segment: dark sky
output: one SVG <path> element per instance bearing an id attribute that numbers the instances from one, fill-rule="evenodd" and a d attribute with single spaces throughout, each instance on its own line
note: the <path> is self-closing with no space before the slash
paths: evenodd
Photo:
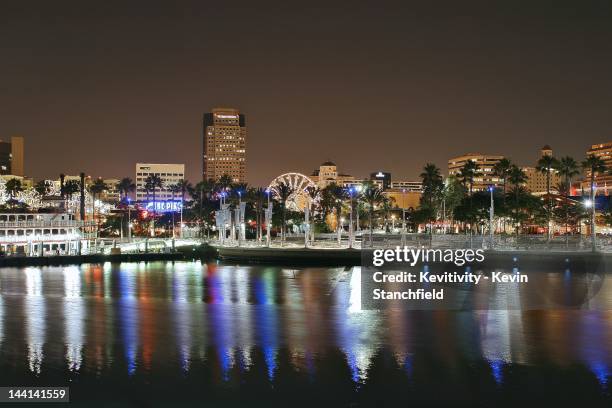
<path id="1" fill-rule="evenodd" d="M 416 179 L 425 161 L 433 161 L 446 171 L 446 159 L 472 150 L 506 155 L 522 164 L 532 164 L 542 144 L 551 144 L 557 156 L 569 154 L 581 159 L 589 144 L 612 140 L 612 6 L 610 1 L 448 1 L 356 2 L 176 1 L 19 1 L 0 2 L 0 138 L 19 133 L 26 137 L 26 172 L 36 179 L 80 172 L 103 177 L 134 176 L 134 162 L 184 162 L 191 181 L 198 181 L 201 169 L 201 114 L 215 106 L 235 106 L 248 116 L 248 182 L 261 185 L 285 171 L 310 172 L 326 159 L 336 161 L 340 171 L 360 176 L 379 169 L 391 171 L 395 179 Z"/>

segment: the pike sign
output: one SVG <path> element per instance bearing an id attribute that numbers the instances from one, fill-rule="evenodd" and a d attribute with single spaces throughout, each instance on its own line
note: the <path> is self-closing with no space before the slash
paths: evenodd
<path id="1" fill-rule="evenodd" d="M 157 201 L 153 202 L 153 201 L 145 203 L 144 207 L 147 211 L 162 212 L 177 212 L 181 210 L 182 204 L 180 201 L 174 201 L 168 200 L 170 201 Z"/>

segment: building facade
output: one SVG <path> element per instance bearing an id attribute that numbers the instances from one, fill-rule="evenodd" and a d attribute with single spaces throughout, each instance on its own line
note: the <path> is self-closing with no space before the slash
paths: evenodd
<path id="1" fill-rule="evenodd" d="M 246 182 L 246 148 L 247 132 L 245 115 L 240 113 L 238 109 L 226 108 L 214 108 L 211 113 L 204 114 L 203 123 L 203 180 L 217 180 L 224 175 L 230 176 L 233 182 L 240 183 Z"/>
<path id="2" fill-rule="evenodd" d="M 338 173 L 336 164 L 330 161 L 328 161 L 321 164 L 318 169 L 311 174 L 310 178 L 321 190 L 331 184 L 335 184 L 340 186 L 347 187 L 353 186 L 361 183 L 361 181 L 356 180 L 354 176 Z"/>
<path id="3" fill-rule="evenodd" d="M 464 155 L 452 158 L 448 160 L 448 174 L 459 178 L 461 168 L 469 161 L 473 161 L 479 166 L 473 181 L 473 191 L 482 191 L 486 190 L 491 186 L 497 186 L 502 181 L 494 175 L 493 169 L 496 163 L 505 157 L 504 156 L 498 155 L 489 155 L 478 153 L 469 153 Z"/>
<path id="4" fill-rule="evenodd" d="M 11 136 L 10 141 L 7 142 L 0 140 L 0 175 L 13 175 L 23 177 L 24 175 L 24 139 L 20 136 Z"/>
<path id="5" fill-rule="evenodd" d="M 136 163 L 136 175 L 135 179 L 136 189 L 136 201 L 147 201 L 152 196 L 152 192 L 147 192 L 145 187 L 147 177 L 151 175 L 156 175 L 160 177 L 162 181 L 162 188 L 156 188 L 155 193 L 156 200 L 170 200 L 174 197 L 177 200 L 176 193 L 170 192 L 170 186 L 177 184 L 179 181 L 184 179 L 185 168 L 185 164 L 164 164 L 142 163 Z"/>
<path id="6" fill-rule="evenodd" d="M 591 155 L 599 157 L 605 164 L 608 170 L 612 170 L 612 142 L 607 142 L 593 145 L 586 153 L 587 157 Z M 606 172 L 602 174 L 595 174 L 596 194 L 603 194 L 608 195 L 610 190 L 612 190 L 612 173 Z M 584 180 L 582 183 L 581 187 L 587 194 L 590 190 L 590 179 L 591 175 L 589 170 L 584 171 Z"/>
<path id="7" fill-rule="evenodd" d="M 535 195 L 543 195 L 547 193 L 547 174 L 540 172 L 535 166 L 529 167 L 522 167 L 522 169 L 525 173 L 527 177 L 527 181 L 525 184 L 525 188 Z M 557 193 L 558 189 L 557 187 L 561 179 L 557 171 L 551 169 L 550 186 L 551 193 Z M 553 152 L 550 146 L 546 145 L 540 150 L 541 154 L 540 157 L 549 156 L 553 156 Z"/>
<path id="8" fill-rule="evenodd" d="M 394 181 L 392 180 L 390 184 L 390 189 L 400 190 L 404 190 L 407 192 L 422 192 L 422 181 L 410 181 L 400 180 Z"/>
<path id="9" fill-rule="evenodd" d="M 370 174 L 370 180 L 377 184 L 380 188 L 384 190 L 388 190 L 391 186 L 391 173 L 387 172 L 377 171 L 379 172 L 374 172 Z"/>

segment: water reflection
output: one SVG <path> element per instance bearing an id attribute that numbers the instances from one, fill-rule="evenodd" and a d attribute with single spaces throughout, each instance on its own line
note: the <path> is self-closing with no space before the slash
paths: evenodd
<path id="1" fill-rule="evenodd" d="M 386 310 L 363 310 L 361 306 L 361 268 L 346 269 L 251 267 L 186 262 L 88 265 L 62 268 L 27 268 L 20 270 L 0 270 L 0 363 L 9 374 L 21 366 L 36 377 L 47 374 L 61 377 L 62 369 L 86 379 L 92 375 L 99 381 L 111 381 L 124 375 L 136 381 L 162 377 L 176 385 L 197 383 L 215 390 L 253 385 L 254 390 L 274 390 L 291 385 L 301 390 L 333 383 L 338 390 L 349 389 L 351 393 L 366 394 L 384 378 L 404 385 L 413 392 L 426 389 L 433 379 L 460 384 L 467 376 L 492 388 L 486 392 L 500 392 L 525 378 L 552 378 L 594 383 L 599 387 L 597 395 L 608 398 L 612 363 L 612 315 L 610 311 L 551 310 L 522 312 L 513 308 L 523 300 L 518 285 L 496 289 L 490 301 L 494 308 L 475 312 Z M 545 276 L 561 297 L 574 290 L 565 270 Z M 62 352 L 52 343 L 55 332 L 63 333 Z M 612 297 L 612 287 L 604 283 L 605 296 Z M 27 358 L 18 352 L 25 347 Z M 554 368 L 541 374 L 544 366 Z"/>
<path id="2" fill-rule="evenodd" d="M 46 316 L 45 298 L 43 296 L 43 286 L 42 273 L 39 268 L 25 268 L 26 292 L 24 299 L 24 308 L 23 312 L 26 329 L 26 341 L 28 357 L 28 366 L 31 372 L 36 374 L 40 374 L 43 360 L 43 347 L 45 342 Z"/>
<path id="3" fill-rule="evenodd" d="M 116 314 L 119 320 L 117 324 L 121 333 L 127 370 L 130 375 L 134 374 L 138 365 L 137 357 L 139 345 L 139 316 L 136 281 L 138 264 L 129 265 L 128 263 L 116 276 L 118 280 L 119 291 L 118 308 Z"/>
<path id="4" fill-rule="evenodd" d="M 84 304 L 84 300 L 81 296 L 81 272 L 79 268 L 75 267 L 67 267 L 63 269 L 64 287 L 64 303 L 63 308 L 65 327 L 66 358 L 69 370 L 74 371 L 79 371 L 82 361 L 82 349 L 84 342 L 84 319 L 85 315 Z"/>

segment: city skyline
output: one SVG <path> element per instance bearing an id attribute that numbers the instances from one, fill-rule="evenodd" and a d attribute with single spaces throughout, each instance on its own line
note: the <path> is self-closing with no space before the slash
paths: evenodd
<path id="1" fill-rule="evenodd" d="M 286 170 L 308 173 L 319 164 L 330 159 L 350 175 L 363 176 L 380 169 L 399 179 L 415 179 L 427 160 L 445 169 L 448 158 L 474 151 L 505 156 L 524 166 L 536 161 L 538 148 L 550 143 L 558 156 L 582 157 L 591 144 L 610 141 L 611 55 L 607 52 L 612 36 L 610 5 L 588 2 L 551 7 L 529 4 L 511 7 L 475 2 L 448 3 L 443 7 L 386 3 L 377 8 L 343 7 L 256 6 L 248 3 L 208 7 L 199 3 L 140 7 L 135 3 L 91 6 L 69 1 L 26 8 L 20 4 L 3 5 L 0 15 L 0 42 L 6 58 L 0 73 L 6 79 L 0 98 L 0 136 L 23 135 L 27 141 L 26 174 L 36 179 L 56 177 L 60 173 L 116 177 L 132 175 L 135 162 L 186 163 L 187 179 L 194 181 L 201 179 L 201 116 L 216 106 L 234 106 L 249 117 L 248 183 L 262 186 Z M 236 21 L 230 28 L 224 21 Z"/>

